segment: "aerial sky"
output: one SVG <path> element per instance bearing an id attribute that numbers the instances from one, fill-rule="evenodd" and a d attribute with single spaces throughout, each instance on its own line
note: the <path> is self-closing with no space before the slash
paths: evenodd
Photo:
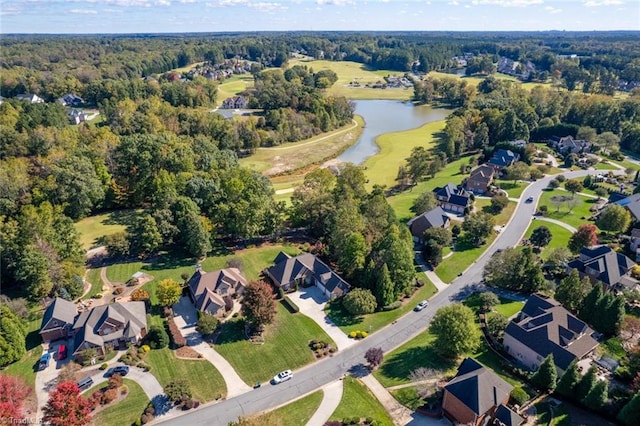
<path id="1" fill-rule="evenodd" d="M 640 0 L 634 0 L 211 0 L 0 0 L 0 34 L 20 33 L 152 33 L 266 31 L 372 30 L 473 31 L 496 30 L 516 31 L 543 30 L 640 30 Z"/>

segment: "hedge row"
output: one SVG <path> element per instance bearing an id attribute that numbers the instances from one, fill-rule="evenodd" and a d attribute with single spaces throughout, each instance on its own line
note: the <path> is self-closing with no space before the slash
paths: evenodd
<path id="1" fill-rule="evenodd" d="M 283 303 L 288 310 L 293 313 L 298 313 L 300 310 L 298 306 L 287 296 L 284 296 L 283 301 Z"/>

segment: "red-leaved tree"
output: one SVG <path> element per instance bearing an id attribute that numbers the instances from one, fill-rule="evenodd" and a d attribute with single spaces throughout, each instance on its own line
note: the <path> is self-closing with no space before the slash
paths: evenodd
<path id="1" fill-rule="evenodd" d="M 76 383 L 70 382 L 62 382 L 51 392 L 47 405 L 43 408 L 44 416 L 44 421 L 49 423 L 54 426 L 81 426 L 91 422 L 90 405 L 88 401 L 80 395 L 80 390 Z"/>
<path id="2" fill-rule="evenodd" d="M 22 413 L 22 406 L 24 401 L 30 394 L 32 390 L 24 381 L 19 378 L 2 374 L 0 374 L 0 419 L 5 419 L 18 420 L 23 418 Z"/>
<path id="3" fill-rule="evenodd" d="M 242 310 L 249 323 L 250 323 L 259 330 L 263 330 L 264 326 L 270 324 L 274 320 L 276 312 L 276 308 L 271 286 L 263 281 L 252 281 L 247 285 L 243 295 Z"/>
<path id="4" fill-rule="evenodd" d="M 571 237 L 568 243 L 568 247 L 573 253 L 577 253 L 584 247 L 590 247 L 597 244 L 597 227 L 592 224 L 583 224 L 578 227 L 576 231 Z"/>

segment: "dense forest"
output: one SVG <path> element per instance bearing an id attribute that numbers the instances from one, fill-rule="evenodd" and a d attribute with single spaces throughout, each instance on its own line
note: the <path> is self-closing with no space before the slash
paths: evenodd
<path id="1" fill-rule="evenodd" d="M 319 58 L 356 61 L 374 68 L 413 72 L 416 102 L 436 102 L 457 108 L 447 121 L 441 154 L 424 158 L 440 167 L 459 155 L 517 138 L 541 139 L 561 132 L 601 140 L 608 149 L 624 148 L 640 153 L 640 102 L 636 92 L 620 99 L 591 92 L 613 77 L 639 81 L 640 53 L 634 33 L 616 32 L 596 35 L 589 33 L 482 34 L 410 33 L 381 34 L 371 33 L 103 36 L 7 36 L 2 38 L 0 129 L 0 251 L 3 285 L 22 285 L 33 300 L 53 295 L 75 297 L 82 291 L 83 254 L 72 222 L 102 210 L 135 209 L 139 212 L 127 232 L 112 235 L 105 242 L 111 256 L 146 256 L 164 248 L 176 248 L 196 258 L 207 254 L 218 237 L 245 238 L 276 234 L 289 226 L 305 227 L 324 244 L 321 248 L 349 280 L 374 292 L 379 308 L 390 304 L 413 285 L 411 239 L 404 227 L 399 227 L 381 188 L 365 192 L 363 171 L 348 167 L 338 179 L 324 173 L 310 174 L 294 195 L 291 209 L 274 201 L 272 185 L 264 176 L 239 166 L 237 155 L 246 155 L 258 147 L 296 141 L 346 125 L 353 117 L 353 105 L 347 99 L 327 96 L 325 90 L 337 81 L 335 73 L 299 66 L 285 67 L 292 52 Z M 529 93 L 514 83 L 488 77 L 476 88 L 464 80 L 423 78 L 422 72 L 453 67 L 453 57 L 467 52 L 493 58 L 500 56 L 531 61 L 559 82 L 552 88 L 536 87 Z M 198 62 L 221 64 L 234 57 L 251 63 L 254 85 L 242 95 L 257 114 L 230 121 L 210 112 L 216 103 L 218 80 L 178 73 L 173 69 Z M 54 101 L 68 92 L 83 98 L 84 105 L 100 109 L 100 120 L 70 126 L 65 107 Z M 36 93 L 48 102 L 30 103 L 13 97 L 21 93 Z M 560 58 L 558 54 L 579 55 L 577 59 Z M 584 90 L 564 90 L 575 84 Z"/>

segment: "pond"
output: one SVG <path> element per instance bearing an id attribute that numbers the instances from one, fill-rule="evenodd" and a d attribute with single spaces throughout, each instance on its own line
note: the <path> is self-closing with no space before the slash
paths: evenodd
<path id="1" fill-rule="evenodd" d="M 365 124 L 362 135 L 355 143 L 337 158 L 343 162 L 351 162 L 358 165 L 363 163 L 367 158 L 377 153 L 379 149 L 374 140 L 379 136 L 386 133 L 402 131 L 419 127 L 430 122 L 444 120 L 452 111 L 444 109 L 436 109 L 426 106 L 415 106 L 409 102 L 404 102 L 385 100 L 360 100 L 355 102 L 355 114 L 363 117 Z"/>

